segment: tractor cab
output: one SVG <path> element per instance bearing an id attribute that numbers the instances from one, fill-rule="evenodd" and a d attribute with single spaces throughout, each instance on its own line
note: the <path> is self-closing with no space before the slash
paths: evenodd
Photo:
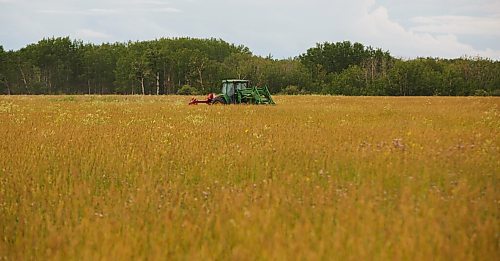
<path id="1" fill-rule="evenodd" d="M 245 90 L 249 88 L 249 81 L 247 80 L 223 80 L 222 83 L 222 94 L 229 98 L 229 103 L 236 103 L 237 99 L 237 92 Z"/>

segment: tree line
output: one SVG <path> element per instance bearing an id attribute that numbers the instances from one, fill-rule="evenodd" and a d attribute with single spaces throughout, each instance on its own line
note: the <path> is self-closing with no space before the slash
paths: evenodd
<path id="1" fill-rule="evenodd" d="M 148 41 L 117 43 L 92 44 L 64 37 L 46 38 L 15 51 L 6 51 L 0 44 L 0 94 L 149 94 L 153 95 L 170 94 L 201 94 L 220 91 L 220 80 L 230 78 L 247 79 L 258 85 L 267 85 L 272 93 L 297 94 L 373 95 L 414 96 L 441 95 L 453 96 L 460 95 L 500 95 L 500 62 L 478 57 L 467 57 L 456 59 L 424 58 L 405 60 L 393 57 L 388 51 L 347 41 L 334 43 L 319 43 L 293 59 L 274 59 L 271 55 L 264 57 L 255 55 L 245 46 L 231 44 L 219 39 L 165 38 Z"/>

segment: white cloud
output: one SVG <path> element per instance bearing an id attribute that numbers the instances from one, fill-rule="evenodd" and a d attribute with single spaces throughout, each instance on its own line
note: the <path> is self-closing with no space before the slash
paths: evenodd
<path id="1" fill-rule="evenodd" d="M 92 8 L 87 10 L 87 14 L 92 14 L 105 15 L 109 15 L 119 13 L 120 11 L 119 9 L 103 8 Z"/>
<path id="2" fill-rule="evenodd" d="M 119 9 L 111 9 L 97 8 L 94 8 L 85 10 L 63 9 L 45 9 L 37 10 L 36 12 L 41 14 L 62 15 L 110 15 L 119 13 L 122 11 Z"/>
<path id="3" fill-rule="evenodd" d="M 460 29 L 450 25 L 449 28 L 428 27 L 430 28 L 421 27 L 417 30 L 414 28 L 406 29 L 396 22 L 390 19 L 388 11 L 385 7 L 379 6 L 372 11 L 368 10 L 374 5 L 367 5 L 365 14 L 355 25 L 355 37 L 359 39 L 363 42 L 372 44 L 390 50 L 393 54 L 403 57 L 425 56 L 452 58 L 460 57 L 465 55 L 474 56 L 484 56 L 496 59 L 500 59 L 500 50 L 487 49 L 485 50 L 478 50 L 469 45 L 460 42 L 457 37 L 458 33 L 470 32 L 475 27 L 484 34 L 488 33 L 490 28 L 498 28 L 499 26 L 486 19 L 469 19 L 450 17 L 440 20 L 460 20 L 463 22 L 467 20 L 475 21 L 472 26 Z M 435 21 L 433 17 L 428 18 L 420 17 L 414 21 Z"/>
<path id="4" fill-rule="evenodd" d="M 152 10 L 153 12 L 166 13 L 180 13 L 181 11 L 180 9 L 169 7 L 165 7 L 163 8 L 157 8 Z"/>
<path id="5" fill-rule="evenodd" d="M 410 30 L 417 32 L 437 33 L 444 34 L 450 33 L 455 34 L 480 35 L 500 35 L 500 17 L 484 17 L 462 16 L 429 16 L 427 17 L 420 16 L 410 19 L 417 25 L 410 28 Z"/>
<path id="6" fill-rule="evenodd" d="M 81 39 L 89 40 L 96 39 L 111 39 L 112 37 L 111 35 L 101 32 L 96 31 L 91 29 L 80 29 L 74 33 L 74 37 Z"/>
<path id="7" fill-rule="evenodd" d="M 85 4 L 81 6 L 71 6 L 62 4 L 60 5 L 54 5 L 56 8 L 45 8 L 36 10 L 36 12 L 41 14 L 64 15 L 85 15 L 83 16 L 96 15 L 105 16 L 119 14 L 130 14 L 153 13 L 180 13 L 181 10 L 172 6 L 170 2 L 164 1 L 120 1 L 110 0 L 104 1 L 100 4 L 95 1 L 89 1 Z M 82 8 L 85 6 L 88 6 L 92 8 Z"/>
<path id="8" fill-rule="evenodd" d="M 169 5 L 170 3 L 170 1 L 151 0 L 140 0 L 138 1 L 132 1 L 131 3 L 135 4 L 152 5 Z"/>

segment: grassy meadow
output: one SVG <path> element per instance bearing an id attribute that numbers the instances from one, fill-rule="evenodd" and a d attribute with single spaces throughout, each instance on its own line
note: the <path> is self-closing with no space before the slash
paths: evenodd
<path id="1" fill-rule="evenodd" d="M 67 259 L 100 260 L 144 259 L 157 260 L 207 260 L 220 259 L 243 260 L 310 260 L 323 259 L 346 260 L 498 260 L 500 256 L 500 98 L 275 96 L 276 106 L 187 106 L 190 97 L 172 96 L 0 96 L 0 260 Z"/>

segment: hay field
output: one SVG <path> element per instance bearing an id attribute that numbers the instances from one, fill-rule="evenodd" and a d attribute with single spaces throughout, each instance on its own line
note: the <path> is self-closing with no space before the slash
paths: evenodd
<path id="1" fill-rule="evenodd" d="M 500 256 L 500 139 L 500 98 L 451 98 L 425 97 L 403 98 L 364 97 L 276 96 L 277 106 L 187 106 L 190 97 L 90 96 L 0 96 L 0 260 L 56 259 L 111 260 L 134 259 L 168 260 L 259 259 L 294 260 L 298 259 L 375 260 L 399 259 L 408 260 L 497 260 Z"/>

